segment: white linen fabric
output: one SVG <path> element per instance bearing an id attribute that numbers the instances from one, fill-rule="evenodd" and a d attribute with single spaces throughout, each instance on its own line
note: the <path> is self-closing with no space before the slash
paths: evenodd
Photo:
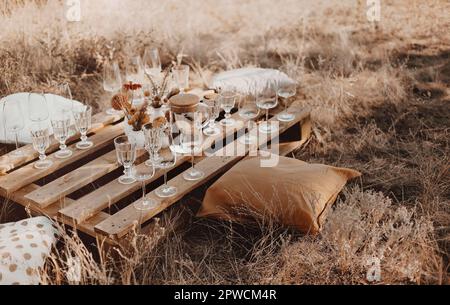
<path id="1" fill-rule="evenodd" d="M 6 131 L 4 123 L 4 116 L 8 114 L 3 112 L 4 104 L 5 100 L 10 100 L 15 101 L 19 103 L 23 114 L 24 122 L 24 128 L 19 134 L 18 138 L 19 142 L 23 144 L 27 144 L 31 143 L 30 126 L 32 122 L 29 118 L 29 103 L 28 101 L 29 93 L 17 93 L 5 97 L 0 100 L 0 143 L 14 143 L 14 135 Z M 74 100 L 72 101 L 63 97 L 57 95 L 49 94 L 45 94 L 47 102 L 47 106 L 49 110 L 49 119 L 45 122 L 50 127 L 50 121 L 53 113 L 56 109 L 60 109 L 62 107 L 71 107 L 70 103 L 73 102 L 72 106 L 75 107 L 80 106 L 83 104 Z M 50 131 L 51 135 L 52 133 L 51 127 Z"/>
<path id="2" fill-rule="evenodd" d="M 58 232 L 49 219 L 45 217 L 36 217 L 13 223 L 0 224 L 0 285 L 11 285 L 15 284 L 28 285 L 36 285 L 40 283 L 40 278 L 38 269 L 44 265 L 46 259 L 50 253 L 53 245 L 56 241 L 58 236 Z"/>
<path id="3" fill-rule="evenodd" d="M 252 68 L 241 68 L 223 72 L 216 75 L 213 78 L 212 84 L 213 88 L 219 89 L 226 91 L 234 91 L 246 95 L 251 95 L 264 92 L 275 85 L 296 83 L 283 72 L 274 69 Z"/>

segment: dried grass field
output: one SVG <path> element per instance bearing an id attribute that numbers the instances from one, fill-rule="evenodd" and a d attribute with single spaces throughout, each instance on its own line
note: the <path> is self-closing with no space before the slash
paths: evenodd
<path id="1" fill-rule="evenodd" d="M 98 257 L 92 244 L 84 244 L 76 234 L 68 231 L 43 270 L 43 284 L 71 283 L 66 270 L 76 257 L 82 265 L 82 284 L 367 284 L 367 272 L 379 261 L 382 283 L 449 284 L 450 222 L 450 19 L 450 2 L 442 0 L 381 1 L 381 21 L 373 23 L 368 21 L 366 1 L 248 0 L 184 0 L 121 0 L 81 1 L 81 22 L 68 22 L 64 17 L 64 0 L 4 0 L 0 4 L 0 96 L 22 91 L 48 88 L 63 81 L 69 81 L 75 99 L 92 104 L 98 112 L 106 108 L 108 101 L 101 84 L 102 64 L 111 56 L 121 59 L 142 52 L 147 45 L 158 45 L 165 66 L 182 53 L 193 71 L 190 79 L 199 86 L 215 72 L 245 66 L 279 68 L 288 72 L 301 83 L 298 97 L 304 105 L 313 107 L 313 137 L 309 145 L 295 153 L 296 158 L 306 161 L 353 168 L 363 173 L 362 178 L 349 183 L 330 212 L 323 233 L 316 237 L 307 237 L 265 221 L 248 226 L 188 217 L 188 224 L 171 232 L 173 224 L 163 223 L 155 236 L 135 236 L 133 251 L 122 251 L 114 256 Z M 16 220 L 18 210 L 11 202 L 1 201 L 0 222 Z M 11 147 L 1 146 L 1 154 Z"/>

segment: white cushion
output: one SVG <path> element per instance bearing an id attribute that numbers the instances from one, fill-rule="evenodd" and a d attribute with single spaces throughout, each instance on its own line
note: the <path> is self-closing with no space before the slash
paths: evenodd
<path id="1" fill-rule="evenodd" d="M 36 217 L 13 223 L 4 224 L 0 224 L 0 285 L 22 284 L 23 285 L 35 285 L 40 283 L 39 268 L 43 267 L 46 259 L 50 253 L 53 245 L 57 240 L 58 232 L 47 217 Z"/>
<path id="2" fill-rule="evenodd" d="M 29 93 L 17 93 L 7 96 L 0 100 L 0 143 L 14 143 L 14 134 L 6 132 L 4 124 L 4 117 L 3 108 L 5 100 L 14 100 L 20 102 L 21 109 L 23 113 L 24 119 L 24 128 L 19 134 L 18 138 L 20 143 L 25 144 L 31 143 L 30 126 L 32 122 L 29 118 L 29 114 L 28 99 Z M 48 125 L 50 127 L 50 120 L 56 109 L 63 107 L 69 107 L 71 102 L 71 101 L 63 97 L 51 94 L 45 94 L 50 115 L 49 114 L 49 118 L 46 122 Z M 73 100 L 73 107 L 81 106 L 82 104 L 80 102 Z M 52 133 L 51 127 L 50 131 L 51 135 Z"/>
<path id="3" fill-rule="evenodd" d="M 241 68 L 239 69 L 231 70 L 220 73 L 215 76 L 214 77 L 212 82 L 213 88 L 220 88 L 225 91 L 234 91 L 246 95 L 251 95 L 263 92 L 270 89 L 273 85 L 288 84 L 296 83 L 284 73 L 274 69 L 252 68 Z"/>

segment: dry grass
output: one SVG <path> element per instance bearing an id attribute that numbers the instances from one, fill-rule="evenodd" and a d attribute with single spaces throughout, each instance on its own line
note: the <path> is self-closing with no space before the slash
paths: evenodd
<path id="1" fill-rule="evenodd" d="M 380 260 L 382 283 L 449 283 L 450 221 L 449 129 L 450 37 L 447 13 L 450 8 L 446 1 L 382 1 L 382 20 L 374 26 L 365 19 L 365 1 L 293 1 L 251 0 L 230 5 L 230 1 L 114 1 L 108 0 L 82 1 L 82 23 L 67 23 L 63 17 L 61 1 L 50 1 L 8 1 L 0 3 L 0 75 L 0 95 L 23 90 L 49 87 L 63 80 L 69 81 L 76 98 L 102 109 L 105 105 L 99 72 L 105 59 L 113 56 L 119 59 L 142 51 L 146 45 L 155 44 L 162 50 L 164 64 L 168 64 L 181 52 L 187 56 L 183 59 L 194 68 L 193 79 L 199 85 L 213 73 L 225 69 L 249 65 L 280 68 L 287 71 L 302 83 L 299 97 L 305 105 L 313 106 L 314 138 L 307 148 L 296 153 L 296 157 L 307 161 L 352 167 L 364 173 L 363 178 L 346 189 L 329 215 L 326 227 L 320 237 L 309 238 L 284 230 L 269 222 L 262 222 L 246 228 L 235 225 L 191 218 L 191 223 L 183 232 L 171 230 L 170 224 L 164 225 L 165 231 L 174 231 L 162 239 L 160 230 L 153 236 L 137 236 L 132 251 L 125 251 L 112 257 L 95 258 L 77 236 L 68 232 L 46 267 L 43 283 L 55 284 L 74 281 L 67 277 L 68 264 L 76 257 L 81 261 L 82 283 L 164 284 L 247 283 L 367 283 L 366 274 L 375 258 Z M 3 208 L 2 220 L 13 217 L 9 209 Z"/>

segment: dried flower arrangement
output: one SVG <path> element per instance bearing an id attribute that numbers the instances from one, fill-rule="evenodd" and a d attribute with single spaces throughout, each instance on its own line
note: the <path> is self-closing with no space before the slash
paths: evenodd
<path id="1" fill-rule="evenodd" d="M 179 94 L 179 89 L 172 89 L 168 94 L 167 91 L 169 85 L 171 66 L 170 66 L 164 70 L 162 80 L 158 85 L 158 82 L 153 79 L 152 76 L 146 73 L 145 74 L 149 80 L 151 86 L 150 91 L 148 90 L 144 91 L 144 95 L 146 98 L 151 100 L 151 106 L 154 108 L 159 108 L 163 105 L 173 96 Z"/>

